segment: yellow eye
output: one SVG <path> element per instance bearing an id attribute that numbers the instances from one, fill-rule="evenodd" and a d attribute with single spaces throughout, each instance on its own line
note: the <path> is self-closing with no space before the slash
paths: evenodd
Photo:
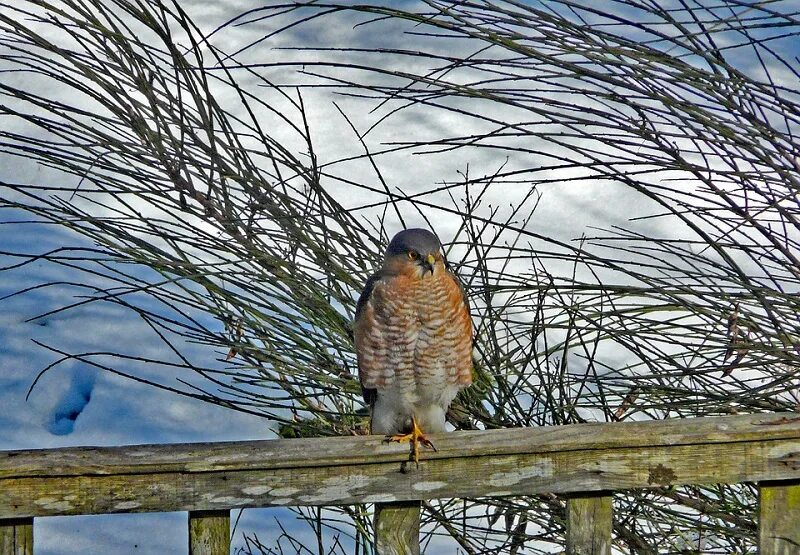
<path id="1" fill-rule="evenodd" d="M 417 252 L 413 251 L 408 251 L 408 253 L 407 254 L 409 259 L 414 260 L 418 259 L 419 258 L 419 254 Z"/>

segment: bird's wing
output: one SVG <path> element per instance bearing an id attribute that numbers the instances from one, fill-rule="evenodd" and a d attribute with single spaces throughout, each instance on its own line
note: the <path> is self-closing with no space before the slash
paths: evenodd
<path id="1" fill-rule="evenodd" d="M 366 359 L 366 351 L 371 350 L 368 337 L 369 326 L 374 325 L 370 303 L 375 286 L 381 278 L 380 273 L 376 273 L 368 279 L 357 303 L 354 325 L 354 338 L 358 360 L 359 378 L 362 388 L 362 395 L 364 399 L 371 407 L 374 403 L 377 395 L 377 389 L 370 384 L 368 365 Z"/>
<path id="2" fill-rule="evenodd" d="M 357 302 L 355 317 L 355 321 L 358 322 L 364 311 L 368 302 L 372 295 L 376 282 L 382 278 L 379 272 L 371 276 L 367 281 L 363 290 Z"/>
<path id="3" fill-rule="evenodd" d="M 472 357 L 473 343 L 473 330 L 469 304 L 464 287 L 459 278 L 448 269 L 447 274 L 450 280 L 454 295 L 459 298 L 454 301 L 457 303 L 456 314 L 450 325 L 459 330 L 460 337 L 456 344 L 451 346 L 453 353 L 458 359 L 456 367 L 458 368 L 457 374 L 453 377 L 454 382 L 464 386 L 472 383 L 473 363 Z"/>
<path id="4" fill-rule="evenodd" d="M 460 292 L 464 306 L 466 310 L 467 314 L 471 314 L 471 308 L 463 283 L 459 277 L 450 269 L 448 264 L 447 273 L 452 280 L 454 281 Z"/>

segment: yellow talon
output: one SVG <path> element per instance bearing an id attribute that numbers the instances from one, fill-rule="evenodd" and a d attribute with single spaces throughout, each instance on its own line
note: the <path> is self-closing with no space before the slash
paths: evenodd
<path id="1" fill-rule="evenodd" d="M 411 432 L 404 434 L 398 434 L 386 437 L 386 441 L 393 442 L 410 442 L 411 452 L 411 456 L 417 467 L 419 466 L 419 443 L 436 451 L 437 450 L 433 443 L 426 437 L 421 429 L 418 425 L 416 419 L 412 415 L 412 428 Z"/>

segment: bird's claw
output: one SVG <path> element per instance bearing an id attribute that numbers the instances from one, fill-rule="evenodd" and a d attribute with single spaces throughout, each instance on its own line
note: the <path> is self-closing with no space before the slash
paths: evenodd
<path id="1" fill-rule="evenodd" d="M 412 416 L 412 428 L 411 432 L 404 434 L 398 434 L 389 436 L 384 440 L 387 442 L 409 442 L 411 449 L 411 458 L 417 467 L 419 467 L 419 444 L 432 449 L 436 452 L 438 451 L 432 441 L 427 438 L 417 423 L 415 418 Z"/>

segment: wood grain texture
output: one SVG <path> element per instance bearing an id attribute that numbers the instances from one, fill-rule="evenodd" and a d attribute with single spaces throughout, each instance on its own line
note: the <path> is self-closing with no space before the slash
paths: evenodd
<path id="1" fill-rule="evenodd" d="M 779 483 L 759 483 L 759 555 L 797 555 L 800 551 L 800 481 Z"/>
<path id="2" fill-rule="evenodd" d="M 567 500 L 567 525 L 566 548 L 567 555 L 611 555 L 612 523 L 612 495 L 608 493 L 595 493 L 577 496 L 570 496 Z"/>
<path id="3" fill-rule="evenodd" d="M 420 502 L 415 501 L 396 503 L 379 503 L 375 505 L 375 523 L 374 521 L 376 555 L 420 555 L 419 535 L 420 527 Z"/>
<path id="4" fill-rule="evenodd" d="M 21 518 L 23 519 L 0 520 L 0 555 L 33 555 L 33 518 Z"/>
<path id="5" fill-rule="evenodd" d="M 674 485 L 800 479 L 800 416 L 793 414 L 760 414 L 743 416 L 636 423 L 588 424 L 541 428 L 431 434 L 439 452 L 425 451 L 419 469 L 407 464 L 408 446 L 386 443 L 378 436 L 194 444 L 156 445 L 0 452 L 0 518 L 100 513 L 199 510 L 227 510 L 243 507 L 372 503 L 440 498 L 523 495 L 628 489 Z"/>
<path id="6" fill-rule="evenodd" d="M 189 555 L 230 555 L 230 518 L 229 511 L 191 511 L 188 517 L 189 539 Z"/>

